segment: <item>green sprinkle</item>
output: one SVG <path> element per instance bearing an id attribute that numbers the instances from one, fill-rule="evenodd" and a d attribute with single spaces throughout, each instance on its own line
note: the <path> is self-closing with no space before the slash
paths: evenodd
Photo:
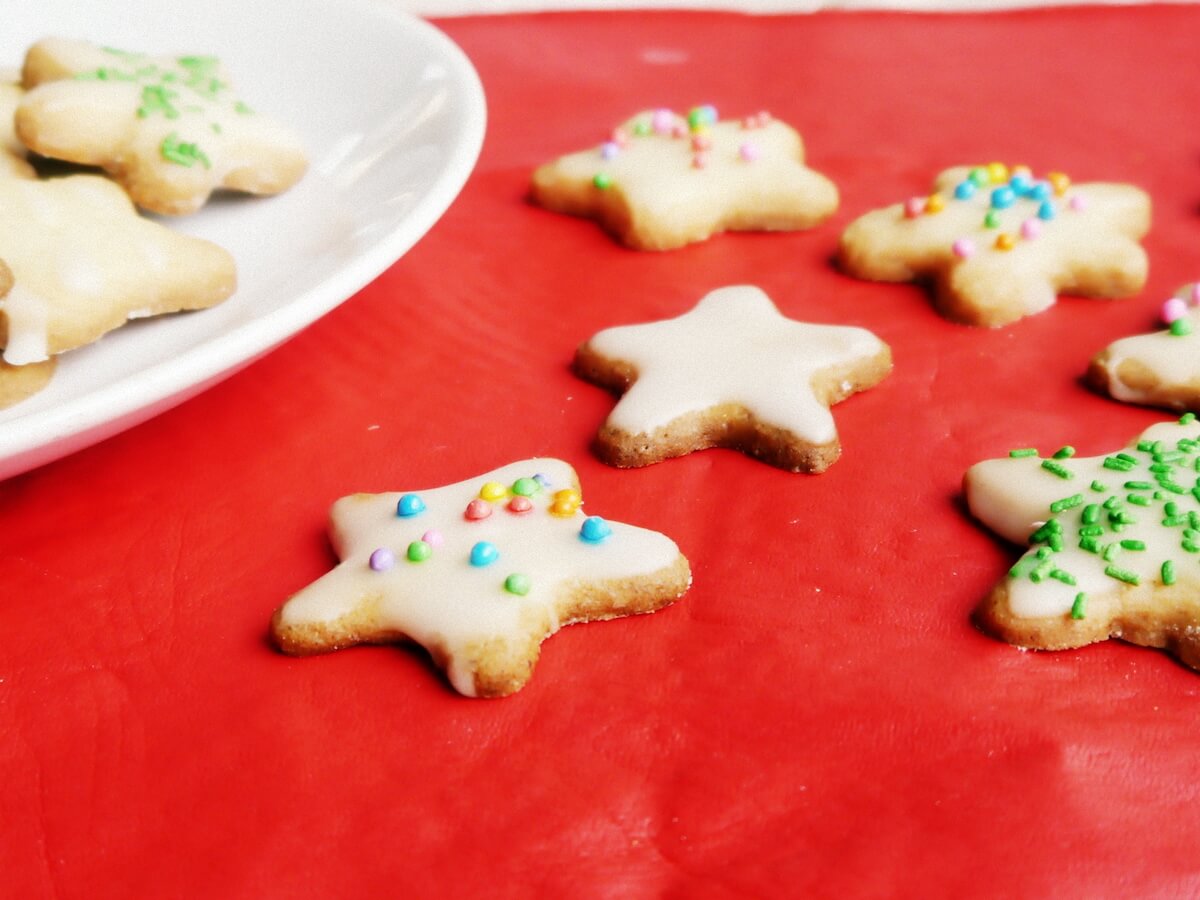
<path id="1" fill-rule="evenodd" d="M 1128 471 L 1133 468 L 1133 464 L 1120 460 L 1115 457 L 1106 457 L 1102 464 L 1103 468 L 1119 471 Z"/>
<path id="2" fill-rule="evenodd" d="M 1093 480 L 1090 486 L 1091 490 L 1095 492 L 1103 492 L 1107 491 L 1107 487 L 1102 483 L 1097 480 Z"/>
<path id="3" fill-rule="evenodd" d="M 1051 460 L 1043 460 L 1041 467 L 1062 479 L 1069 479 L 1073 477 L 1071 472 L 1061 465 Z"/>
<path id="4" fill-rule="evenodd" d="M 1125 489 L 1134 490 L 1151 490 L 1154 486 L 1152 483 L 1143 481 L 1126 481 L 1123 486 Z"/>
<path id="5" fill-rule="evenodd" d="M 1033 448 L 1021 448 L 1008 451 L 1011 458 L 1033 457 L 1037 455 L 1037 450 Z"/>
<path id="6" fill-rule="evenodd" d="M 1116 558 L 1120 551 L 1120 546 L 1116 543 L 1111 543 L 1106 545 L 1102 554 L 1103 559 L 1107 562 L 1111 562 Z"/>
<path id="7" fill-rule="evenodd" d="M 1132 550 L 1141 551 L 1145 549 L 1145 545 L 1143 541 L 1135 539 L 1123 539 L 1120 543 L 1121 547 L 1127 550 Z"/>
<path id="8" fill-rule="evenodd" d="M 1112 510 L 1118 508 L 1123 504 L 1119 497 L 1112 495 L 1102 504 L 1104 509 Z"/>
<path id="9" fill-rule="evenodd" d="M 1190 541 L 1185 540 L 1181 542 L 1182 549 L 1189 553 L 1200 553 L 1200 545 Z"/>
<path id="10" fill-rule="evenodd" d="M 1184 317 L 1180 317 L 1171 322 L 1169 329 L 1171 335 L 1176 336 L 1185 336 L 1191 334 L 1192 328 L 1188 319 Z"/>
<path id="11" fill-rule="evenodd" d="M 1098 540 L 1094 537 L 1089 536 L 1081 538 L 1078 544 L 1079 548 L 1091 553 L 1096 554 L 1100 553 L 1100 546 Z"/>
<path id="12" fill-rule="evenodd" d="M 995 228 L 999 226 L 1001 221 L 998 213 L 994 210 L 988 210 L 984 218 L 984 226 L 987 228 Z"/>
<path id="13" fill-rule="evenodd" d="M 1075 455 L 1076 449 L 1069 445 L 1065 445 L 1053 454 L 1053 458 L 1058 459 L 1062 459 L 1069 458 Z"/>
<path id="14" fill-rule="evenodd" d="M 1152 452 L 1155 443 L 1147 440 L 1142 440 L 1135 446 L 1139 451 L 1146 452 Z M 1127 454 L 1118 454 L 1118 456 L 1122 456 L 1125 458 L 1136 461 L 1135 459 Z"/>
<path id="15" fill-rule="evenodd" d="M 1186 412 L 1179 418 L 1179 424 L 1186 425 L 1196 421 L 1196 414 L 1193 412 Z"/>
<path id="16" fill-rule="evenodd" d="M 1150 498 L 1143 495 L 1135 494 L 1131 494 L 1126 497 L 1127 501 L 1133 504 L 1143 506 L 1149 506 L 1151 502 Z"/>
<path id="17" fill-rule="evenodd" d="M 432 553 L 432 546 L 424 540 L 412 541 L 408 546 L 406 554 L 408 560 L 414 562 L 421 562 L 429 558 Z"/>
<path id="18" fill-rule="evenodd" d="M 1174 564 L 1172 560 L 1167 560 L 1162 563 L 1161 570 L 1161 580 L 1164 585 L 1171 585 L 1175 583 L 1176 578 Z"/>
<path id="19" fill-rule="evenodd" d="M 177 108 L 171 102 L 179 97 L 176 92 L 168 90 L 164 85 L 150 85 L 143 88 L 142 95 L 142 105 L 137 109 L 136 113 L 139 118 L 146 118 L 156 113 L 160 113 L 168 119 L 178 118 L 180 114 Z"/>
<path id="20" fill-rule="evenodd" d="M 528 594 L 531 584 L 529 577 L 520 573 L 513 573 L 506 577 L 504 584 L 504 589 L 510 593 L 521 596 Z"/>
<path id="21" fill-rule="evenodd" d="M 600 190 L 606 190 L 610 188 L 612 183 L 611 177 L 605 173 L 597 173 L 592 180 L 593 186 Z"/>
<path id="22" fill-rule="evenodd" d="M 1137 574 L 1113 565 L 1108 565 L 1104 571 L 1107 576 L 1131 585 L 1138 585 L 1140 580 Z"/>
<path id="23" fill-rule="evenodd" d="M 1086 613 L 1086 594 L 1083 592 L 1079 592 L 1074 599 L 1071 610 L 1071 618 L 1077 620 L 1085 619 Z"/>
<path id="24" fill-rule="evenodd" d="M 1104 534 L 1106 530 L 1103 526 L 1097 525 L 1090 525 L 1079 528 L 1079 533 L 1081 537 L 1098 537 Z"/>
<path id="25" fill-rule="evenodd" d="M 1167 516 L 1174 517 L 1179 515 L 1178 504 L 1174 501 L 1168 501 L 1165 505 L 1164 510 Z"/>
<path id="26" fill-rule="evenodd" d="M 1055 579 L 1065 584 L 1072 586 L 1076 585 L 1076 580 L 1074 576 L 1063 570 L 1057 568 L 1050 572 L 1050 577 Z"/>
<path id="27" fill-rule="evenodd" d="M 535 495 L 541 490 L 541 486 L 536 479 L 529 477 L 523 477 L 517 479 L 512 486 L 512 490 L 514 494 L 527 497 Z"/>
<path id="28" fill-rule="evenodd" d="M 1034 567 L 1038 564 L 1038 560 L 1036 556 L 1032 554 L 1027 554 L 1017 561 L 1010 569 L 1008 574 L 1010 578 L 1015 579 L 1023 577 Z"/>
<path id="29" fill-rule="evenodd" d="M 1084 525 L 1091 526 L 1096 524 L 1100 519 L 1103 510 L 1099 504 L 1088 504 L 1081 513 L 1081 520 Z"/>
<path id="30" fill-rule="evenodd" d="M 1162 525 L 1169 527 L 1176 527 L 1190 521 L 1186 516 L 1177 516 L 1168 516 L 1162 520 Z"/>
<path id="31" fill-rule="evenodd" d="M 982 167 L 977 167 L 970 170 L 968 177 L 978 187 L 987 186 L 990 182 L 990 176 L 986 169 Z"/>
<path id="32" fill-rule="evenodd" d="M 1074 494 L 1074 495 L 1060 499 L 1051 503 L 1050 510 L 1053 513 L 1058 513 L 1078 506 L 1083 503 L 1083 494 Z"/>
<path id="33" fill-rule="evenodd" d="M 241 100 L 235 102 L 234 107 L 235 112 L 241 115 L 252 115 L 254 110 Z"/>
<path id="34" fill-rule="evenodd" d="M 160 155 L 167 161 L 191 168 L 198 162 L 206 168 L 211 168 L 210 161 L 195 143 L 181 142 L 177 134 L 173 132 L 164 138 L 160 146 Z"/>
<path id="35" fill-rule="evenodd" d="M 1030 580 L 1035 583 L 1039 583 L 1051 575 L 1052 572 L 1056 570 L 1053 561 L 1049 559 L 1044 559 L 1029 574 Z"/>

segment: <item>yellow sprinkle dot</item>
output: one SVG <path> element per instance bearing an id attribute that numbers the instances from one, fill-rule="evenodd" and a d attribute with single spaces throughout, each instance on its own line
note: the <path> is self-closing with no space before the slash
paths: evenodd
<path id="1" fill-rule="evenodd" d="M 479 494 L 480 498 L 492 502 L 503 499 L 507 496 L 508 490 L 506 486 L 498 482 L 487 482 L 481 488 Z"/>
<path id="2" fill-rule="evenodd" d="M 1065 174 L 1061 172 L 1052 172 L 1047 175 L 1047 179 L 1052 186 L 1056 195 L 1060 196 L 1064 194 L 1070 186 L 1071 182 L 1070 178 Z"/>
<path id="3" fill-rule="evenodd" d="M 995 243 L 996 249 L 1006 251 L 1011 250 L 1016 244 L 1016 239 L 1014 235 L 1010 233 L 1002 233 L 997 236 Z"/>
<path id="4" fill-rule="evenodd" d="M 580 491 L 573 489 L 563 489 L 555 493 L 553 501 L 549 508 L 550 513 L 556 516 L 565 517 L 572 516 L 579 508 L 582 502 Z"/>
<path id="5" fill-rule="evenodd" d="M 1007 166 L 999 162 L 993 162 L 987 165 L 987 172 L 992 183 L 997 184 L 1007 181 L 1009 177 L 1009 171 Z"/>
<path id="6" fill-rule="evenodd" d="M 925 212 L 930 214 L 940 212 L 945 206 L 945 198 L 939 193 L 932 193 L 927 199 L 925 207 Z"/>

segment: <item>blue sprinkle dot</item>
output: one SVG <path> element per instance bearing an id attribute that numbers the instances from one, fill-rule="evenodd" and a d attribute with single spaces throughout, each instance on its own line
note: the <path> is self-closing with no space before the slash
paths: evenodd
<path id="1" fill-rule="evenodd" d="M 600 543 L 612 534 L 612 529 L 604 519 L 598 516 L 592 516 L 585 519 L 581 525 L 580 536 L 584 541 L 591 543 Z"/>
<path id="2" fill-rule="evenodd" d="M 426 509 L 425 503 L 417 494 L 404 494 L 399 500 L 397 504 L 397 515 L 401 517 L 410 517 L 418 515 Z"/>
<path id="3" fill-rule="evenodd" d="M 1032 200 L 1039 201 L 1045 201 L 1051 196 L 1052 188 L 1048 182 L 1043 180 L 1037 182 L 1032 185 L 1026 195 Z"/>
<path id="4" fill-rule="evenodd" d="M 1019 196 L 1026 196 L 1033 185 L 1030 179 L 1027 175 L 1022 174 L 1012 175 L 1008 185 L 1013 189 L 1014 193 Z"/>
<path id="5" fill-rule="evenodd" d="M 494 544 L 486 541 L 480 541 L 473 546 L 470 552 L 470 564 L 477 567 L 482 567 L 487 566 L 495 562 L 499 556 L 498 550 Z"/>
<path id="6" fill-rule="evenodd" d="M 994 190 L 991 195 L 991 204 L 994 208 L 1001 209 L 1006 209 L 1012 206 L 1016 199 L 1016 195 L 1013 189 L 1007 186 L 1003 186 Z"/>
<path id="7" fill-rule="evenodd" d="M 961 182 L 955 187 L 954 196 L 956 199 L 963 200 L 970 199 L 977 192 L 977 185 L 972 181 L 968 179 Z"/>
<path id="8" fill-rule="evenodd" d="M 1039 219 L 1046 220 L 1052 220 L 1056 215 L 1057 211 L 1052 201 L 1048 200 L 1044 200 L 1039 206 L 1037 215 Z"/>

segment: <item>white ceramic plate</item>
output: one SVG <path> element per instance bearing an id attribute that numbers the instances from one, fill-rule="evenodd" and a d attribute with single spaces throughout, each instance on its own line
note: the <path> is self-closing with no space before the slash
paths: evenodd
<path id="1" fill-rule="evenodd" d="M 433 225 L 459 192 L 478 157 L 485 126 L 485 103 L 478 77 L 462 52 L 439 31 L 383 0 L 35 0 L 6 9 L 0 36 L 0 67 L 18 67 L 29 44 L 48 34 L 86 38 L 109 46 L 158 53 L 204 53 L 222 58 L 242 99 L 299 131 L 310 157 L 310 169 L 299 185 L 273 198 L 220 198 L 193 216 L 164 220 L 170 227 L 214 241 L 234 253 L 240 285 L 232 298 L 214 309 L 131 323 L 92 345 L 63 355 L 51 384 L 39 394 L 0 413 L 0 479 L 21 472 L 105 438 L 195 394 L 280 343 L 352 295 L 399 258 Z"/>

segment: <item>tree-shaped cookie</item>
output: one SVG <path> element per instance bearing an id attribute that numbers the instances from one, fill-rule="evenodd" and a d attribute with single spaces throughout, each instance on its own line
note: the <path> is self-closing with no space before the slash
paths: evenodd
<path id="1" fill-rule="evenodd" d="M 49 37 L 28 50 L 22 78 L 27 94 L 18 107 L 15 123 L 18 136 L 32 150 L 47 157 L 102 167 L 120 183 L 139 207 L 165 214 L 185 214 L 202 207 L 213 190 L 220 187 L 257 194 L 275 194 L 299 180 L 308 165 L 298 139 L 290 130 L 251 109 L 234 94 L 227 75 L 216 58 L 209 56 L 156 57 L 102 47 L 83 41 Z"/>
<path id="2" fill-rule="evenodd" d="M 1164 303 L 1162 316 L 1168 327 L 1158 332 L 1123 338 L 1112 343 L 1093 358 L 1088 369 L 1088 380 L 1094 387 L 1121 401 L 1196 411 L 1200 411 L 1200 307 L 1200 285 L 1193 284 L 1181 289 L 1177 295 Z"/>
<path id="3" fill-rule="evenodd" d="M 0 257 L 13 277 L 0 285 L 0 331 L 4 361 L 16 365 L 37 362 L 55 354 L 86 344 L 133 318 L 212 306 L 231 295 L 236 285 L 235 263 L 227 251 L 205 240 L 181 234 L 138 215 L 126 194 L 106 178 L 92 174 L 46 179 L 0 178 Z"/>
<path id="4" fill-rule="evenodd" d="M 1013 450 L 1008 458 L 987 460 L 969 468 L 963 486 L 971 513 L 996 533 L 1029 548 L 977 609 L 977 620 L 986 631 L 1023 648 L 1070 649 L 1114 637 L 1140 645 L 1165 648 L 1191 668 L 1200 669 L 1200 492 L 1196 469 L 1200 461 L 1200 425 L 1191 412 L 1178 421 L 1154 425 L 1128 448 L 1105 456 L 1081 458 L 1068 446 L 1043 459 L 1032 449 Z"/>
<path id="5" fill-rule="evenodd" d="M 840 446 L 829 406 L 882 380 L 891 370 L 890 348 L 872 333 L 862 328 L 801 323 L 784 317 L 761 288 L 734 285 L 710 292 L 690 311 L 672 320 L 603 329 L 575 352 L 574 369 L 583 378 L 622 395 L 596 438 L 595 449 L 604 462 L 623 467 L 641 466 L 711 447 L 734 448 L 791 471 L 822 472 L 838 458 Z"/>
<path id="6" fill-rule="evenodd" d="M 683 115 L 662 108 L 635 115 L 594 148 L 566 155 L 539 167 L 532 177 L 532 199 L 541 206 L 563 213 L 594 218 L 617 239 L 637 250 L 667 250 L 705 239 L 720 231 L 774 231 L 804 229 L 820 223 L 836 210 L 839 195 L 831 180 L 804 165 L 804 145 L 797 131 L 763 112 L 738 120 L 719 121 L 713 107 L 703 105 Z"/>
<path id="7" fill-rule="evenodd" d="M 586 515 L 576 474 L 567 463 L 553 459 L 534 459 L 508 465 L 474 479 L 435 489 L 401 493 L 348 495 L 333 504 L 330 535 L 341 564 L 287 601 L 275 614 L 271 630 L 280 649 L 293 654 L 317 653 L 358 644 L 412 640 L 424 646 L 458 691 L 469 696 L 503 696 L 521 689 L 530 677 L 543 640 L 564 625 L 654 611 L 677 600 L 690 586 L 690 567 L 674 542 L 659 533 Z"/>
<path id="8" fill-rule="evenodd" d="M 1105 183 L 1072 184 L 1066 174 L 1054 173 L 1036 179 L 1027 168 L 993 165 L 951 168 L 938 175 L 931 194 L 869 212 L 852 222 L 842 235 L 839 251 L 840 267 L 855 277 L 886 282 L 931 281 L 935 304 L 946 318 L 971 325 L 998 327 L 1051 307 L 1059 293 L 1113 299 L 1136 293 L 1145 283 L 1148 258 L 1138 242 L 1150 226 L 1150 201 L 1147 193 L 1128 185 Z"/>

